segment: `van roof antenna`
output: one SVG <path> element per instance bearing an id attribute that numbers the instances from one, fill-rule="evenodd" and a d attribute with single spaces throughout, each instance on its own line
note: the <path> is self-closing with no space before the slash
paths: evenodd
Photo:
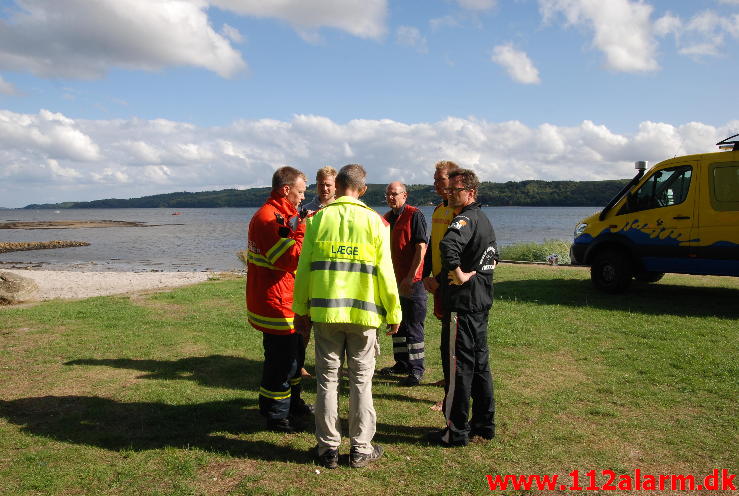
<path id="1" fill-rule="evenodd" d="M 739 140 L 729 141 L 733 138 L 739 136 L 739 133 L 727 138 L 715 144 L 722 150 L 726 150 L 739 151 Z"/>

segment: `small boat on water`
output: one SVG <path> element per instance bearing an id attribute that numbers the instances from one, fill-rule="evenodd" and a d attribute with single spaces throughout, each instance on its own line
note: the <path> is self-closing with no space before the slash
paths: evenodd
<path id="1" fill-rule="evenodd" d="M 180 215 L 183 213 L 181 212 L 174 212 L 170 215 L 176 216 L 174 215 Z"/>

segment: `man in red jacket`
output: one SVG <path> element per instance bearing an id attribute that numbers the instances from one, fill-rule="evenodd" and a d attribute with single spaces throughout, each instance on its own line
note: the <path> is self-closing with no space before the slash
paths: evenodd
<path id="1" fill-rule="evenodd" d="M 391 228 L 391 254 L 400 296 L 400 302 L 402 310 L 402 321 L 397 334 L 393 336 L 393 349 L 395 365 L 379 370 L 382 375 L 400 374 L 406 375 L 398 385 L 411 387 L 419 385 L 424 373 L 425 346 L 424 341 L 424 325 L 427 303 L 427 293 L 422 282 L 424 259 L 428 240 L 425 217 L 419 209 L 407 204 L 408 193 L 404 184 L 400 182 L 393 182 L 386 187 L 386 202 L 391 209 L 384 216 Z"/>
<path id="2" fill-rule="evenodd" d="M 248 232 L 248 253 L 246 299 L 248 320 L 253 327 L 263 332 L 264 362 L 259 394 L 260 413 L 267 418 L 267 429 L 280 432 L 294 432 L 299 427 L 295 419 L 312 414 L 312 406 L 305 403 L 301 398 L 301 371 L 305 357 L 305 346 L 302 336 L 295 332 L 292 307 L 295 274 L 302 245 L 305 226 L 297 209 L 304 196 L 306 188 L 306 177 L 302 172 L 291 167 L 282 167 L 275 172 L 272 179 L 272 189 L 270 197 L 251 219 Z"/>

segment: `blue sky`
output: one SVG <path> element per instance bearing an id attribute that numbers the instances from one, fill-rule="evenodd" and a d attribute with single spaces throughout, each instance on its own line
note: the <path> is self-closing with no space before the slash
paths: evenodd
<path id="1" fill-rule="evenodd" d="M 714 142 L 739 131 L 739 116 L 733 103 L 739 72 L 739 0 L 417 0 L 0 0 L 0 206 L 17 207 L 30 203 L 132 197 L 158 193 L 267 185 L 275 167 L 293 164 L 312 177 L 318 167 L 358 162 L 368 167 L 370 182 L 430 183 L 434 162 L 448 158 L 477 171 L 484 180 L 561 179 L 585 180 L 630 177 L 634 159 L 657 161 L 675 155 L 715 150 Z"/>

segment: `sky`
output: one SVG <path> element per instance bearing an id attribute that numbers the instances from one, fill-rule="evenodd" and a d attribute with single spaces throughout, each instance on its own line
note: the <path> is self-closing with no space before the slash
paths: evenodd
<path id="1" fill-rule="evenodd" d="M 109 198 L 129 198 L 161 193 L 267 186 L 276 168 L 289 164 L 305 172 L 312 184 L 317 168 L 357 163 L 365 165 L 370 183 L 431 184 L 435 162 L 449 159 L 476 171 L 482 180 L 499 182 L 523 180 L 594 180 L 632 177 L 634 160 L 655 162 L 678 155 L 716 151 L 715 142 L 739 132 L 739 112 L 736 101 L 739 78 L 739 0 L 0 0 L 0 207 Z"/>

